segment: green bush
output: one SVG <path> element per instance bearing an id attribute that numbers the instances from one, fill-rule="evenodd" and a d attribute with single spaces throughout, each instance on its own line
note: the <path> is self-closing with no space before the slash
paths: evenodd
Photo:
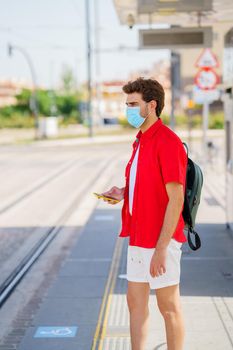
<path id="1" fill-rule="evenodd" d="M 68 94 L 64 92 L 63 94 L 53 92 L 49 90 L 37 90 L 37 96 L 38 108 L 39 116 L 62 116 L 60 124 L 74 124 L 81 123 L 81 115 L 79 109 L 79 105 L 81 97 L 78 92 L 73 92 Z M 22 127 L 28 128 L 33 127 L 34 123 L 34 119 L 31 112 L 30 107 L 31 90 L 23 89 L 21 93 L 16 96 L 17 101 L 17 105 L 8 106 L 0 108 L 0 128 L 9 128 L 7 127 L 24 128 Z"/>
<path id="2" fill-rule="evenodd" d="M 198 114 L 196 115 L 191 116 L 191 124 L 192 128 L 201 128 L 202 126 L 202 115 Z M 187 120 L 186 127 L 188 124 L 188 118 Z"/>
<path id="3" fill-rule="evenodd" d="M 81 121 L 80 114 L 75 111 L 73 111 L 70 115 L 66 115 L 66 117 L 64 114 L 60 121 L 59 125 L 65 125 L 81 123 Z"/>
<path id="4" fill-rule="evenodd" d="M 120 118 L 119 120 L 119 124 L 125 128 L 133 128 L 128 122 L 126 118 Z"/>
<path id="5" fill-rule="evenodd" d="M 213 113 L 215 114 L 211 114 L 209 120 L 209 128 L 212 129 L 223 129 L 224 127 L 224 113 Z"/>
<path id="6" fill-rule="evenodd" d="M 4 115 L 1 113 L 2 111 L 0 113 L 0 128 L 33 128 L 34 126 L 34 117 L 30 116 L 32 115 L 17 113 L 19 112 L 14 112 L 9 116 Z"/>
<path id="7" fill-rule="evenodd" d="M 79 109 L 79 103 L 78 99 L 76 95 L 57 95 L 55 99 L 59 115 L 62 115 L 64 123 L 81 123 L 81 115 Z"/>
<path id="8" fill-rule="evenodd" d="M 162 120 L 165 125 L 169 125 L 170 121 L 170 116 L 165 114 L 162 114 L 161 117 Z"/>

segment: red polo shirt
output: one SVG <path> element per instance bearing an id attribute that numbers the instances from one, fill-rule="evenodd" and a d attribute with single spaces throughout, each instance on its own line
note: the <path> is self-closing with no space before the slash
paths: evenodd
<path id="1" fill-rule="evenodd" d="M 166 190 L 165 184 L 169 182 L 177 182 L 182 184 L 185 192 L 186 171 L 187 165 L 187 155 L 183 145 L 179 137 L 159 119 L 143 133 L 139 131 L 133 144 L 133 149 L 131 157 L 125 169 L 125 184 L 124 201 L 122 209 L 122 228 L 119 237 L 129 237 L 129 245 L 132 245 L 147 248 L 155 248 L 160 234 L 168 201 L 168 196 Z M 130 168 L 139 143 L 140 145 L 137 168 L 137 173 L 135 182 L 132 213 L 132 216 L 129 211 L 129 178 Z M 181 212 L 175 232 L 171 236 L 179 242 L 186 242 L 187 240 L 183 230 L 185 225 Z"/>

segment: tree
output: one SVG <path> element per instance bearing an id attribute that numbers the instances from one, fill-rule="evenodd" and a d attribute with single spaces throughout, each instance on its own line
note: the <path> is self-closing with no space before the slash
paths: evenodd
<path id="1" fill-rule="evenodd" d="M 65 94 L 69 95 L 70 94 L 76 90 L 76 81 L 73 70 L 69 67 L 66 64 L 64 67 L 63 65 L 63 70 L 61 76 L 62 88 L 65 93 Z"/>

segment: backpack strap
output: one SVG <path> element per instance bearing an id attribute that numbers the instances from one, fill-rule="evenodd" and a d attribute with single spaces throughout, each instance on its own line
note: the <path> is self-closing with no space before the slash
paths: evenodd
<path id="1" fill-rule="evenodd" d="M 195 251 L 196 250 L 200 248 L 201 246 L 201 241 L 199 236 L 198 233 L 191 228 L 191 230 L 189 227 L 188 232 L 188 242 L 191 249 Z M 190 233 L 194 234 L 195 238 L 195 246 L 193 243 L 191 239 L 191 237 Z"/>
<path id="2" fill-rule="evenodd" d="M 190 209 L 188 200 L 187 191 L 185 191 L 184 200 L 184 205 L 185 217 L 189 227 L 191 229 L 193 225 L 192 223 L 192 219 Z M 186 185 L 187 187 L 187 184 Z"/>
<path id="3" fill-rule="evenodd" d="M 189 156 L 189 152 L 187 144 L 184 142 L 182 142 L 185 148 L 186 148 L 187 158 Z"/>
<path id="4" fill-rule="evenodd" d="M 199 236 L 197 232 L 193 230 L 192 224 L 192 220 L 190 212 L 190 210 L 188 202 L 187 195 L 185 195 L 185 205 L 184 203 L 186 210 L 186 218 L 188 226 L 188 241 L 189 245 L 192 250 L 196 250 L 200 248 L 201 244 L 201 241 Z M 194 234 L 195 238 L 195 246 L 192 242 L 190 233 Z"/>

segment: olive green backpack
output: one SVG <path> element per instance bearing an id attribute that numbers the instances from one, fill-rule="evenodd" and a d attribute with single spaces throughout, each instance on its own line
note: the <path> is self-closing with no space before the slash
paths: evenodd
<path id="1" fill-rule="evenodd" d="M 202 171 L 198 165 L 194 161 L 189 158 L 188 153 L 188 146 L 184 141 L 183 143 L 187 151 L 188 162 L 187 166 L 186 179 L 186 183 L 184 203 L 182 214 L 185 224 L 185 228 L 188 232 L 188 244 L 192 250 L 198 250 L 201 246 L 201 242 L 200 238 L 198 234 L 194 229 L 195 225 L 195 221 L 201 197 L 201 192 L 203 184 L 203 175 Z M 191 238 L 191 234 L 193 234 L 195 238 L 195 246 L 193 243 Z"/>

